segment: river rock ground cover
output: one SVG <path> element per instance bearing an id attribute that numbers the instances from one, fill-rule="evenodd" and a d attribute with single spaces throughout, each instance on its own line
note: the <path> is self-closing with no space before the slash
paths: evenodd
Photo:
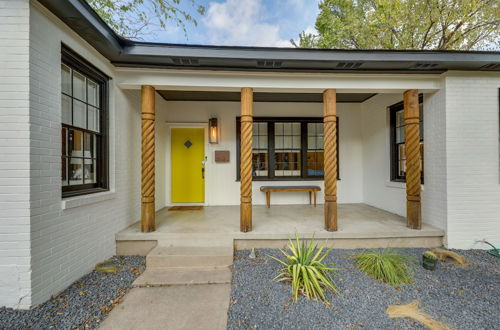
<path id="1" fill-rule="evenodd" d="M 8 308 L 0 308 L 0 329 L 75 329 L 98 328 L 100 323 L 131 287 L 132 283 L 145 268 L 145 257 L 137 256 L 120 256 L 111 258 L 109 265 L 114 265 L 118 271 L 114 273 L 105 273 L 93 271 L 81 278 L 57 296 L 42 304 L 30 310 L 15 310 Z"/>
<path id="2" fill-rule="evenodd" d="M 415 258 L 418 264 L 414 268 L 415 283 L 395 288 L 371 278 L 357 269 L 351 256 L 363 250 L 332 250 L 326 261 L 340 268 L 335 279 L 340 295 L 327 294 L 331 306 L 315 301 L 308 301 L 303 295 L 295 304 L 291 300 L 291 284 L 272 281 L 280 268 L 280 264 L 266 255 L 272 255 L 284 259 L 278 250 L 270 249 L 261 249 L 256 251 L 257 259 L 248 259 L 249 251 L 237 251 L 233 267 L 233 281 L 230 306 L 228 313 L 228 329 L 235 329 L 426 329 L 410 319 L 390 319 L 385 312 L 389 305 L 407 304 L 415 300 L 420 300 L 422 311 L 453 329 L 500 329 L 500 259 L 489 255 L 484 250 L 453 250 L 467 257 L 468 266 L 463 268 L 450 263 L 440 263 L 435 271 L 424 270 L 421 266 L 421 257 L 425 249 L 401 249 L 402 254 Z"/>

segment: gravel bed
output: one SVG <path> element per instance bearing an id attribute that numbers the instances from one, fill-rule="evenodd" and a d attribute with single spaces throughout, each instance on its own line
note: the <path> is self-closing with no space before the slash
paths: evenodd
<path id="1" fill-rule="evenodd" d="M 0 329 L 56 329 L 97 328 L 108 313 L 131 287 L 132 283 L 144 269 L 145 263 L 145 257 L 139 256 L 119 256 L 111 259 L 113 265 L 117 266 L 118 272 L 113 274 L 108 274 L 94 271 L 81 278 L 57 296 L 46 302 L 30 310 L 15 310 L 4 307 L 0 308 Z"/>
<path id="2" fill-rule="evenodd" d="M 402 253 L 418 260 L 418 265 L 414 270 L 415 282 L 397 289 L 369 277 L 356 268 L 351 256 L 363 250 L 333 250 L 326 261 L 335 263 L 336 267 L 342 268 L 335 279 L 340 295 L 327 294 L 332 306 L 316 301 L 309 301 L 302 295 L 296 303 L 291 302 L 291 284 L 272 281 L 280 268 L 280 264 L 266 255 L 282 256 L 278 250 L 268 249 L 256 250 L 257 260 L 248 259 L 249 251 L 237 251 L 233 267 L 233 281 L 230 308 L 228 314 L 228 329 L 399 329 L 426 329 L 410 319 L 391 319 L 384 313 L 388 306 L 396 304 L 406 304 L 416 300 L 421 301 L 421 309 L 437 320 L 444 323 L 453 329 L 500 329 L 500 259 L 489 255 L 483 250 L 453 250 L 466 256 L 469 267 L 461 268 L 450 263 L 439 263 L 436 271 L 427 271 L 420 266 L 421 256 L 425 249 L 401 249 Z"/>

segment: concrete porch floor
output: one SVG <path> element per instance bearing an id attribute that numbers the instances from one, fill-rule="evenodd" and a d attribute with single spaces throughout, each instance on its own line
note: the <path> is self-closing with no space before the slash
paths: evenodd
<path id="1" fill-rule="evenodd" d="M 319 204 L 316 208 L 309 205 L 272 205 L 270 209 L 263 205 L 257 205 L 253 207 L 253 230 L 247 234 L 239 231 L 239 206 L 211 206 L 195 211 L 169 211 L 165 208 L 157 212 L 156 216 L 157 230 L 151 233 L 141 233 L 139 222 L 132 225 L 116 235 L 118 254 L 125 254 L 134 245 L 148 241 L 159 241 L 172 239 L 221 238 L 234 238 L 236 248 L 265 247 L 281 247 L 289 237 L 298 232 L 300 237 L 309 238 L 314 234 L 318 240 L 330 240 L 335 247 L 343 248 L 395 246 L 400 247 L 429 247 L 442 245 L 443 231 L 424 223 L 421 230 L 413 230 L 406 227 L 406 218 L 397 215 L 365 204 L 338 204 L 338 220 L 339 230 L 335 232 L 329 232 L 323 229 L 323 205 Z"/>

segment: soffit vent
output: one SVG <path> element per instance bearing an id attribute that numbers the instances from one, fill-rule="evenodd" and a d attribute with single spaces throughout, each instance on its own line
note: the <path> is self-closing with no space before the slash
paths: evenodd
<path id="1" fill-rule="evenodd" d="M 198 59 L 190 58 L 172 58 L 172 60 L 176 65 L 191 66 L 199 66 L 199 61 Z"/>
<path id="2" fill-rule="evenodd" d="M 257 63 L 257 67 L 262 68 L 281 68 L 282 64 L 282 61 L 272 60 L 258 60 Z"/>
<path id="3" fill-rule="evenodd" d="M 417 63 L 415 64 L 408 69 L 415 70 L 430 70 L 439 65 L 435 63 Z"/>
<path id="4" fill-rule="evenodd" d="M 336 64 L 336 69 L 350 70 L 354 69 L 358 69 L 363 63 L 359 62 L 340 62 Z"/>
<path id="5" fill-rule="evenodd" d="M 500 70 L 500 63 L 489 63 L 491 64 L 487 64 L 480 67 L 480 70 L 489 70 L 487 71 L 493 70 L 497 71 Z"/>

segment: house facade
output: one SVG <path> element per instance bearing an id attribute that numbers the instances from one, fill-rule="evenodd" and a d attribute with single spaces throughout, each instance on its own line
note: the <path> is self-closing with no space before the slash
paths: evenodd
<path id="1" fill-rule="evenodd" d="M 117 37 L 83 0 L 5 0 L 0 7 L 1 62 L 0 75 L 0 306 L 27 308 L 42 303 L 92 269 L 96 263 L 117 253 L 115 234 L 140 221 L 142 233 L 155 232 L 157 223 L 155 212 L 171 206 L 187 205 L 220 206 L 241 205 L 241 213 L 233 219 L 243 233 L 250 233 L 259 222 L 252 214 L 252 207 L 266 205 L 266 195 L 259 190 L 263 186 L 318 186 L 317 201 L 324 213 L 324 233 L 342 231 L 342 217 L 337 215 L 337 204 L 364 204 L 407 218 L 407 225 L 416 232 L 425 225 L 444 231 L 443 244 L 450 248 L 484 248 L 476 242 L 483 239 L 500 246 L 499 90 L 500 86 L 500 52 L 355 51 L 173 45 L 134 42 Z M 272 194 L 272 205 L 309 205 L 308 194 L 283 192 Z"/>

